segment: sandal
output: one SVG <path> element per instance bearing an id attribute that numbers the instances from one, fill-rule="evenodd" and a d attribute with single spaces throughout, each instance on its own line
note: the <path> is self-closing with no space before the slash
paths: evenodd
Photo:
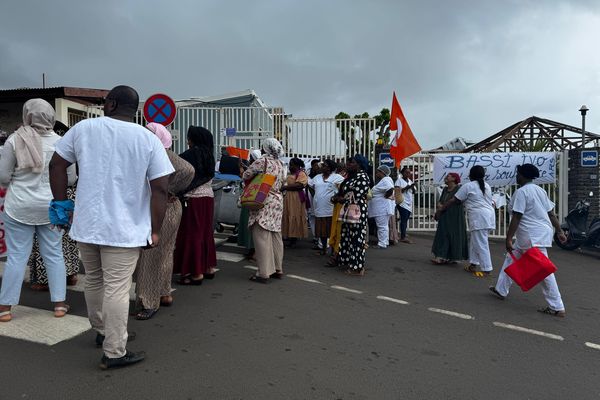
<path id="1" fill-rule="evenodd" d="M 269 276 L 271 277 L 269 278 L 279 279 L 283 279 L 283 275 L 284 275 L 281 271 L 277 271 Z"/>
<path id="2" fill-rule="evenodd" d="M 364 269 L 358 270 L 359 271 L 352 269 L 346 269 L 344 273 L 351 276 L 364 276 Z"/>
<path id="3" fill-rule="evenodd" d="M 449 264 L 449 261 L 447 260 L 435 258 L 430 260 L 433 264 L 438 265 L 444 265 Z"/>
<path id="4" fill-rule="evenodd" d="M 333 268 L 338 266 L 338 262 L 336 257 L 330 257 L 329 261 L 325 264 L 325 267 Z"/>
<path id="5" fill-rule="evenodd" d="M 217 273 L 204 273 L 203 275 L 203 279 L 205 278 L 211 280 L 215 278 L 216 274 Z"/>
<path id="6" fill-rule="evenodd" d="M 69 304 L 64 306 L 60 306 L 54 307 L 54 317 L 59 318 L 61 318 L 65 316 L 68 312 L 70 308 Z"/>
<path id="7" fill-rule="evenodd" d="M 173 297 L 169 295 L 170 296 L 161 296 L 160 299 L 160 305 L 165 307 L 169 307 L 172 306 L 173 302 Z"/>
<path id="8" fill-rule="evenodd" d="M 142 309 L 142 310 L 138 312 L 135 316 L 136 321 L 137 320 L 146 320 L 151 319 L 153 315 L 157 313 L 158 309 Z"/>
<path id="9" fill-rule="evenodd" d="M 261 276 L 256 275 L 252 275 L 249 279 L 250 281 L 260 283 L 266 284 L 269 282 L 269 278 L 259 277 Z"/>
<path id="10" fill-rule="evenodd" d="M 564 310 L 556 310 L 550 308 L 550 307 L 547 307 L 536 310 L 538 311 L 538 312 L 554 316 L 563 318 L 567 315 L 566 314 Z"/>
<path id="11" fill-rule="evenodd" d="M 501 300 L 505 300 L 506 296 L 504 296 L 498 292 L 496 288 L 494 286 L 490 286 L 489 289 L 492 294 L 497 298 Z"/>
<path id="12" fill-rule="evenodd" d="M 8 310 L 6 311 L 0 312 L 0 322 L 8 322 L 12 320 L 12 315 L 10 310 Z"/>
<path id="13" fill-rule="evenodd" d="M 203 281 L 204 278 L 198 279 L 194 279 L 190 277 L 192 276 L 185 276 L 187 277 L 182 277 L 178 282 L 178 284 L 183 285 L 193 286 L 197 286 L 202 285 Z"/>

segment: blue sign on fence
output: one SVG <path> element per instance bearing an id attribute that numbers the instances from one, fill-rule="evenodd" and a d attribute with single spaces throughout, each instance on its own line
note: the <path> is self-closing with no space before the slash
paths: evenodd
<path id="1" fill-rule="evenodd" d="M 379 156 L 379 165 L 385 165 L 391 168 L 394 168 L 395 164 L 395 160 L 391 157 L 390 153 L 380 153 Z"/>
<path id="2" fill-rule="evenodd" d="M 229 137 L 234 137 L 236 134 L 236 128 L 226 128 L 225 131 L 226 136 Z"/>
<path id="3" fill-rule="evenodd" d="M 596 150 L 583 150 L 581 153 L 581 166 L 586 167 L 594 167 L 598 166 L 598 151 Z"/>

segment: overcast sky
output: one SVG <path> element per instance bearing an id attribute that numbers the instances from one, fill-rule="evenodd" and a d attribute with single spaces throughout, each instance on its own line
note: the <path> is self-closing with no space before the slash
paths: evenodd
<path id="1" fill-rule="evenodd" d="M 331 117 L 341 110 L 353 114 L 365 112 L 376 113 L 383 107 L 390 107 L 394 89 L 415 135 L 425 149 L 459 136 L 478 141 L 532 114 L 577 126 L 582 124 L 578 110 L 583 103 L 590 107 L 586 128 L 600 134 L 600 1 L 513 1 L 492 0 L 452 1 L 252 0 L 157 1 L 153 0 L 52 1 L 4 0 L 0 6 L 0 88 L 41 87 L 43 71 L 47 74 L 48 85 L 109 88 L 122 83 L 137 88 L 142 98 L 156 92 L 164 92 L 177 99 L 252 89 L 270 106 L 283 106 L 288 113 L 305 117 Z"/>

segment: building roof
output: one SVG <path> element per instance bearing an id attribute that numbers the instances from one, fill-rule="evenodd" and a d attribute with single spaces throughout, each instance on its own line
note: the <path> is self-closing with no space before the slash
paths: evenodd
<path id="1" fill-rule="evenodd" d="M 192 97 L 188 99 L 176 101 L 179 106 L 200 106 L 204 105 L 211 106 L 234 107 L 239 106 L 246 106 L 255 100 L 260 107 L 267 107 L 264 103 L 258 96 L 254 90 L 249 89 L 241 91 L 211 96 Z"/>
<path id="2" fill-rule="evenodd" d="M 94 104 L 99 104 L 103 103 L 105 97 L 110 90 L 88 88 L 68 87 L 60 86 L 62 87 L 33 88 L 0 89 L 0 102 L 14 102 L 25 101 L 32 98 L 42 98 L 48 100 L 53 100 L 57 98 L 68 98 Z"/>
<path id="3" fill-rule="evenodd" d="M 583 144 L 581 127 L 579 128 L 543 118 L 532 116 L 514 124 L 485 139 L 480 142 L 466 148 L 461 152 L 490 152 L 499 151 L 503 152 L 512 151 L 557 151 L 581 148 Z M 600 140 L 600 135 L 585 131 L 585 141 L 587 145 L 591 142 Z"/>
<path id="4" fill-rule="evenodd" d="M 467 140 L 461 137 L 457 137 L 453 139 L 440 146 L 426 152 L 431 153 L 455 152 L 463 151 L 466 148 L 476 143 L 477 142 Z"/>

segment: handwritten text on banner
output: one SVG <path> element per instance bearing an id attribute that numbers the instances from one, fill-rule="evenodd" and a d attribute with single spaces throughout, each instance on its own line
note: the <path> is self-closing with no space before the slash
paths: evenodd
<path id="1" fill-rule="evenodd" d="M 540 170 L 540 178 L 536 179 L 535 183 L 541 184 L 552 183 L 556 183 L 556 160 L 555 153 L 547 152 L 534 152 L 530 153 L 480 153 L 446 154 L 434 156 L 434 184 L 439 185 L 443 185 L 445 176 L 451 172 L 459 174 L 462 182 L 468 182 L 469 171 L 473 166 L 478 165 L 483 166 L 486 170 L 486 182 L 493 187 L 513 185 L 516 184 L 516 166 L 528 163 L 535 165 Z"/>

